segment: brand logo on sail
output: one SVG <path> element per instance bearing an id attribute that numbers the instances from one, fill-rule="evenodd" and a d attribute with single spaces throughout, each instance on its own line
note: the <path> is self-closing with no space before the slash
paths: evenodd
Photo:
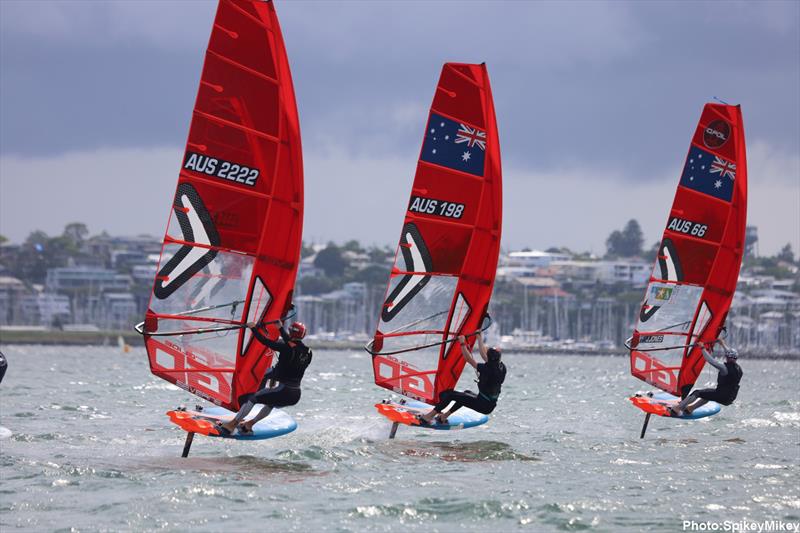
<path id="1" fill-rule="evenodd" d="M 650 343 L 659 343 L 663 342 L 664 335 L 642 335 L 639 340 L 639 344 Z"/>
<path id="2" fill-rule="evenodd" d="M 719 148 L 726 143 L 730 135 L 730 126 L 725 120 L 714 120 L 705 129 L 703 135 L 703 141 L 706 147 L 711 148 Z"/>
<path id="3" fill-rule="evenodd" d="M 652 287 L 652 290 L 651 290 L 653 298 L 657 300 L 667 301 L 671 298 L 673 290 L 672 288 L 664 287 Z"/>

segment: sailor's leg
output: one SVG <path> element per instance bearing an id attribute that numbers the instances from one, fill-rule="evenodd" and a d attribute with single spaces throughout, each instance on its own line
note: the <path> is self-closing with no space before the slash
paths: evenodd
<path id="1" fill-rule="evenodd" d="M 448 418 L 455 412 L 463 406 L 462 404 L 457 401 L 453 403 L 453 404 L 448 411 L 442 413 L 437 416 L 438 420 L 445 425 L 448 421 Z"/>
<path id="2" fill-rule="evenodd" d="M 246 432 L 250 432 L 255 424 L 269 415 L 273 408 L 278 407 L 290 406 L 297 404 L 301 395 L 300 387 L 292 387 L 279 383 L 274 387 L 258 391 L 253 397 L 253 402 L 264 406 L 256 417 L 243 423 L 242 426 Z"/>
<path id="3" fill-rule="evenodd" d="M 248 400 L 241 406 L 238 412 L 234 418 L 230 421 L 226 423 L 221 424 L 222 427 L 231 432 L 235 429 L 238 425 L 250 412 L 253 408 L 255 404 L 252 400 Z"/>
<path id="4" fill-rule="evenodd" d="M 269 415 L 273 409 L 273 407 L 269 405 L 264 405 L 256 416 L 242 424 L 246 431 L 252 431 L 253 426 L 258 422 L 263 419 L 269 416 Z"/>
<path id="5" fill-rule="evenodd" d="M 452 397 L 455 393 L 452 389 L 443 391 L 440 395 L 440 401 L 435 405 L 431 411 L 420 416 L 425 422 L 430 423 L 436 415 L 440 414 L 450 403 L 452 401 Z"/>
<path id="6" fill-rule="evenodd" d="M 675 416 L 680 416 L 689 404 L 693 403 L 697 398 L 696 391 L 690 394 L 675 406 L 669 409 Z"/>
<path id="7" fill-rule="evenodd" d="M 449 397 L 453 404 L 447 412 L 438 416 L 439 421 L 446 424 L 448 417 L 465 405 L 473 408 L 478 399 L 477 395 L 469 391 L 463 392 L 455 392 Z"/>
<path id="8" fill-rule="evenodd" d="M 454 401 L 452 405 L 449 409 L 444 415 L 445 419 L 448 415 L 449 416 L 464 406 L 461 402 L 457 401 Z"/>
<path id="9" fill-rule="evenodd" d="M 701 398 L 686 407 L 685 412 L 687 414 L 692 414 L 696 409 L 709 402 L 710 400 L 702 398 Z"/>

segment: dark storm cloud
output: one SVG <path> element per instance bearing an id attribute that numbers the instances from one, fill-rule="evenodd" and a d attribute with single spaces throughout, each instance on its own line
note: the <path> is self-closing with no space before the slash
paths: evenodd
<path id="1" fill-rule="evenodd" d="M 504 247 L 563 245 L 602 253 L 605 236 L 635 216 L 651 242 L 660 235 L 692 133 L 704 103 L 716 96 L 743 106 L 751 188 L 747 221 L 760 227 L 762 252 L 773 253 L 789 240 L 800 249 L 800 33 L 800 2 L 332 2 L 280 1 L 277 7 L 290 59 L 302 127 L 306 186 L 305 239 L 318 241 L 358 239 L 381 244 L 393 241 L 404 211 L 429 106 L 443 61 L 487 62 L 497 110 L 504 167 Z M 105 229 L 115 234 L 162 233 L 176 178 L 216 2 L 68 2 L 21 2 L 0 0 L 0 233 L 18 242 L 36 227 L 55 234 L 69 221 L 84 220 L 93 232 Z"/>
<path id="2" fill-rule="evenodd" d="M 653 175 L 648 169 L 669 165 L 684 150 L 703 103 L 715 96 L 743 105 L 748 134 L 783 149 L 795 150 L 800 140 L 798 60 L 798 2 L 722 3 L 465 3 L 285 2 L 277 5 L 292 64 L 306 146 L 365 155 L 415 153 L 419 147 L 420 132 L 442 61 L 488 62 L 496 101 L 505 161 L 524 168 L 554 169 L 578 161 L 645 179 Z M 2 83 L 0 93 L 3 116 L 1 134 L 3 154 L 47 155 L 81 148 L 182 145 L 215 3 L 2 2 Z"/>

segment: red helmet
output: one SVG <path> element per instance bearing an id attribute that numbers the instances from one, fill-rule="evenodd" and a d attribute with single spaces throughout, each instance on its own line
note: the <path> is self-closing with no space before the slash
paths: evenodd
<path id="1" fill-rule="evenodd" d="M 299 340 L 304 338 L 307 332 L 307 328 L 303 323 L 299 322 L 295 322 L 290 325 L 289 332 L 290 338 L 293 339 Z"/>

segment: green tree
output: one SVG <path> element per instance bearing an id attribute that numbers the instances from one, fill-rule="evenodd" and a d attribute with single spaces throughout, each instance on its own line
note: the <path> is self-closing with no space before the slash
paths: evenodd
<path id="1" fill-rule="evenodd" d="M 314 250 L 312 246 L 303 241 L 301 247 L 301 258 L 309 257 L 310 256 L 314 254 Z"/>
<path id="2" fill-rule="evenodd" d="M 63 232 L 62 236 L 75 245 L 75 249 L 79 249 L 89 234 L 89 231 L 85 223 L 74 222 L 66 225 Z"/>
<path id="3" fill-rule="evenodd" d="M 357 240 L 348 240 L 341 248 L 345 251 L 349 251 L 357 253 L 360 253 L 364 251 Z"/>
<path id="4" fill-rule="evenodd" d="M 655 259 L 658 255 L 660 250 L 661 242 L 657 240 L 652 246 L 649 250 L 650 251 L 645 252 L 645 257 L 646 255 L 649 260 L 650 258 Z"/>
<path id="5" fill-rule="evenodd" d="M 554 247 L 550 247 L 545 250 L 548 253 L 552 253 L 563 254 L 571 256 L 572 256 L 576 255 L 567 247 L 558 247 L 552 246 Z"/>
<path id="6" fill-rule="evenodd" d="M 338 283 L 334 280 L 330 278 L 324 277 L 307 276 L 302 278 L 298 282 L 303 295 L 318 295 L 333 291 L 338 287 Z"/>
<path id="7" fill-rule="evenodd" d="M 40 230 L 36 230 L 29 235 L 20 247 L 16 257 L 10 258 L 8 267 L 14 276 L 24 281 L 32 283 L 43 283 L 45 279 L 47 269 L 56 266 L 53 256 L 47 250 L 50 238 L 47 234 Z"/>
<path id="8" fill-rule="evenodd" d="M 353 281 L 364 282 L 369 285 L 384 285 L 387 281 L 391 270 L 387 267 L 378 265 L 370 265 L 358 271 L 353 274 L 352 279 Z"/>
<path id="9" fill-rule="evenodd" d="M 318 253 L 314 260 L 314 266 L 323 270 L 328 277 L 341 277 L 348 265 L 345 259 L 343 258 L 341 249 L 331 242 L 327 247 Z"/>
<path id="10" fill-rule="evenodd" d="M 776 256 L 777 260 L 784 261 L 790 263 L 794 263 L 794 254 L 790 243 L 787 243 Z"/>
<path id="11" fill-rule="evenodd" d="M 381 248 L 376 246 L 372 246 L 367 252 L 370 260 L 373 263 L 383 264 L 387 258 L 394 255 L 394 251 L 388 247 Z"/>
<path id="12" fill-rule="evenodd" d="M 641 255 L 644 238 L 639 224 L 635 219 L 631 219 L 621 231 L 617 230 L 611 233 L 606 241 L 607 250 L 609 256 L 630 257 Z"/>

